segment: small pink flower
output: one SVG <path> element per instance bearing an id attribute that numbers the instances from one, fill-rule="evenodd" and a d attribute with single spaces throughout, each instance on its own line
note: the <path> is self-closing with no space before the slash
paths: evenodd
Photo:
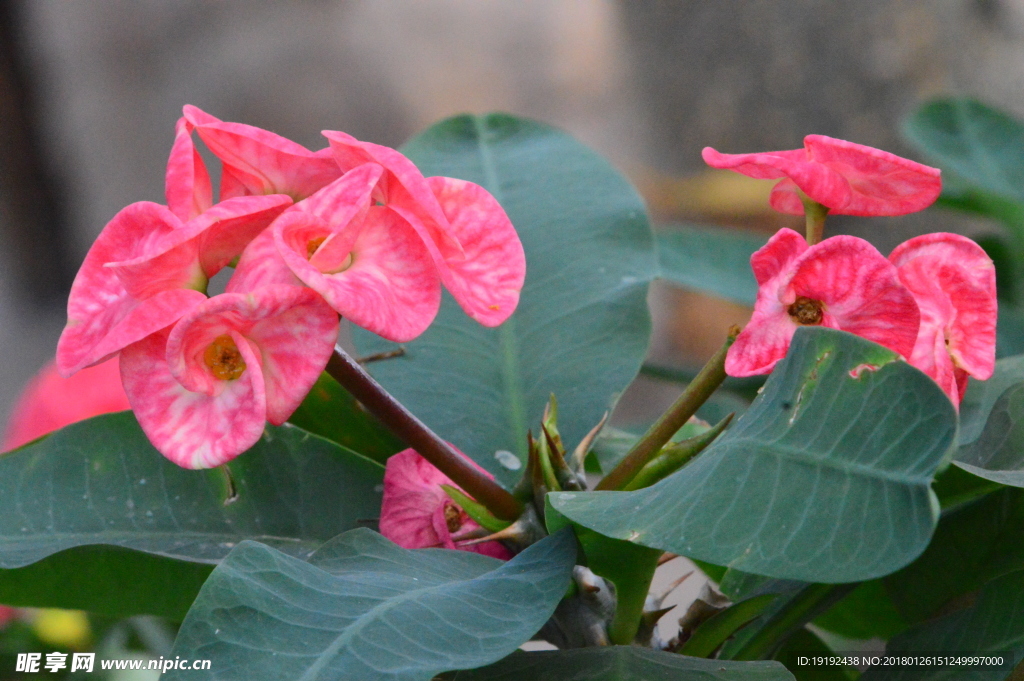
<path id="1" fill-rule="evenodd" d="M 213 297 L 191 310 L 171 330 L 153 334 L 125 348 L 121 354 L 121 373 L 124 387 L 140 425 L 156 448 L 176 464 L 188 468 L 208 468 L 224 463 L 251 447 L 263 433 L 265 420 L 277 425 L 284 423 L 300 403 L 324 369 L 333 350 L 338 332 L 338 316 L 313 290 L 289 286 L 271 286 L 247 294 L 227 293 Z"/>
<path id="2" fill-rule="evenodd" d="M 209 148 L 222 161 L 221 200 L 237 196 L 285 194 L 297 201 L 307 197 L 341 176 L 342 171 L 334 160 L 332 151 L 328 148 L 313 152 L 290 140 L 265 130 L 244 124 L 224 122 L 194 106 L 186 105 L 183 110 L 185 119 L 192 125 Z"/>
<path id="3" fill-rule="evenodd" d="M 522 245 L 511 222 L 498 202 L 486 189 L 466 181 L 444 177 L 425 178 L 410 160 L 393 149 L 357 140 L 343 132 L 324 131 L 340 167 L 346 172 L 368 163 L 378 164 L 385 169 L 372 194 L 372 199 L 388 210 L 377 212 L 382 221 L 394 223 L 397 217 L 406 222 L 421 238 L 434 263 L 441 281 L 467 315 L 485 326 L 492 327 L 501 324 L 514 312 L 525 277 L 525 257 Z"/>
<path id="4" fill-rule="evenodd" d="M 789 229 L 782 229 L 750 258 L 759 289 L 752 318 L 728 352 L 725 367 L 730 376 L 747 376 L 769 373 L 786 353 L 795 330 L 802 325 L 818 325 L 850 332 L 883 345 L 906 357 L 910 357 L 917 337 L 921 316 L 913 296 L 899 281 L 896 268 L 865 240 L 849 236 L 836 236 L 809 247 L 801 235 Z"/>
<path id="5" fill-rule="evenodd" d="M 403 548 L 442 548 L 468 550 L 504 560 L 510 559 L 513 555 L 505 546 L 496 541 L 461 547 L 455 544 L 453 535 L 480 528 L 445 492 L 441 485 L 455 485 L 448 477 L 411 448 L 389 457 L 385 470 L 383 499 L 380 522 L 380 533 Z M 474 463 L 479 470 L 486 472 Z"/>
<path id="6" fill-rule="evenodd" d="M 921 312 L 920 329 L 909 362 L 935 379 L 956 406 L 962 401 L 969 375 L 981 380 L 989 379 L 994 369 L 997 311 L 995 269 L 991 260 L 980 246 L 965 237 L 948 233 L 932 233 L 911 239 L 898 246 L 890 256 L 890 261 L 897 267 L 899 279 L 915 297 Z"/>
<path id="7" fill-rule="evenodd" d="M 24 388 L 11 414 L 1 451 L 8 451 L 65 426 L 97 415 L 131 409 L 121 384 L 118 360 L 114 359 L 83 370 L 70 378 L 61 377 L 54 362 L 50 362 L 40 370 Z"/>
<path id="8" fill-rule="evenodd" d="M 803 149 L 786 151 L 740 154 L 722 154 L 710 147 L 704 148 L 702 155 L 706 163 L 714 168 L 730 169 L 753 178 L 764 179 L 785 178 L 773 188 L 770 200 L 772 207 L 780 212 L 797 215 L 804 214 L 801 192 L 813 200 L 829 208 L 832 214 L 871 216 L 901 215 L 922 210 L 934 202 L 941 192 L 940 170 L 874 148 L 820 135 L 807 135 Z"/>

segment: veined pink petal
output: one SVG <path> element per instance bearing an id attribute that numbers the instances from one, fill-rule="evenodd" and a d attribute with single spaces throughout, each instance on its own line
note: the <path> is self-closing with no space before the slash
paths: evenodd
<path id="1" fill-rule="evenodd" d="M 891 254 L 890 259 L 898 269 L 900 280 L 914 295 L 921 309 L 922 321 L 917 343 L 910 362 L 936 379 L 957 405 L 964 394 L 957 385 L 964 380 L 960 374 L 950 377 L 955 369 L 982 380 L 989 378 L 994 370 L 997 309 L 994 266 L 981 247 L 966 237 L 947 233 L 935 233 L 917 237 L 901 244 Z"/>
<path id="2" fill-rule="evenodd" d="M 121 384 L 118 358 L 84 369 L 70 378 L 61 377 L 54 362 L 50 362 L 39 371 L 24 388 L 10 416 L 1 451 L 8 451 L 70 424 L 101 414 L 127 410 L 130 406 Z"/>
<path id="3" fill-rule="evenodd" d="M 804 139 L 805 149 L 747 154 L 722 154 L 709 147 L 703 150 L 703 158 L 711 167 L 730 169 L 755 178 L 765 179 L 784 178 L 773 189 L 770 200 L 772 207 L 781 212 L 792 214 L 803 214 L 801 193 L 829 208 L 831 213 L 868 216 L 899 215 L 922 210 L 935 201 L 941 190 L 940 171 L 878 149 L 820 135 L 809 135 Z"/>
<path id="4" fill-rule="evenodd" d="M 176 125 L 176 133 L 166 171 L 166 186 L 165 191 L 168 208 L 183 222 L 187 222 L 212 206 L 212 188 L 210 178 L 205 165 L 195 148 L 191 135 L 193 127 L 184 117 L 179 119 Z"/>
<path id="5" fill-rule="evenodd" d="M 421 239 L 402 218 L 386 207 L 378 206 L 369 209 L 361 219 L 343 226 L 331 225 L 311 214 L 300 211 L 290 211 L 275 222 L 272 229 L 278 250 L 292 272 L 308 286 L 322 295 L 333 309 L 356 324 L 388 339 L 398 342 L 408 341 L 422 333 L 436 316 L 440 303 L 440 283 L 436 269 Z M 308 249 L 309 239 L 312 234 L 327 235 L 341 233 L 351 229 L 357 234 L 348 258 L 339 264 L 340 270 L 323 272 L 310 263 Z"/>
<path id="6" fill-rule="evenodd" d="M 763 286 L 772 279 L 784 273 L 791 271 L 791 266 L 795 259 L 809 248 L 804 237 L 794 230 L 785 227 L 774 234 L 765 245 L 752 254 L 750 261 L 752 269 L 759 286 Z"/>
<path id="7" fill-rule="evenodd" d="M 227 293 L 214 297 L 197 307 L 174 327 L 167 342 L 167 361 L 171 374 L 188 390 L 215 396 L 235 382 L 217 376 L 209 365 L 208 348 L 220 337 L 237 335 L 236 344 L 241 339 L 258 355 L 266 398 L 266 415 L 275 424 L 283 423 L 298 406 L 323 371 L 332 352 L 338 335 L 338 315 L 311 289 L 289 286 L 272 286 L 259 289 L 247 294 Z"/>
<path id="8" fill-rule="evenodd" d="M 447 219 L 452 233 L 463 247 L 465 258 L 446 261 L 447 267 L 440 270 L 442 281 L 465 312 L 481 324 L 492 327 L 503 323 L 515 310 L 525 278 L 526 265 L 523 247 L 511 222 L 497 200 L 481 186 L 466 181 L 444 177 L 430 177 L 427 181 Z"/>
<path id="9" fill-rule="evenodd" d="M 190 391 L 180 384 L 171 373 L 166 361 L 165 347 L 169 332 L 165 331 L 150 336 L 125 348 L 121 355 L 121 370 L 122 382 L 138 421 L 149 439 L 160 452 L 180 466 L 193 469 L 214 467 L 228 461 L 249 448 L 258 441 L 264 430 L 266 408 L 263 380 L 258 357 L 241 336 L 233 335 L 247 366 L 241 377 L 228 383 L 216 396 Z"/>
<path id="10" fill-rule="evenodd" d="M 442 548 L 467 550 L 506 560 L 512 557 L 511 552 L 498 542 L 488 542 L 463 548 L 456 545 L 452 538 L 452 533 L 480 527 L 458 508 L 442 489 L 443 484 L 455 486 L 452 481 L 411 448 L 389 457 L 384 478 L 384 492 L 379 529 L 384 536 L 405 548 Z"/>
<path id="11" fill-rule="evenodd" d="M 277 194 L 275 195 L 242 197 L 224 200 L 196 221 L 210 220 L 209 227 L 203 229 L 199 244 L 199 254 L 202 267 L 207 276 L 211 277 L 243 252 L 246 246 L 263 231 L 292 203 L 288 196 Z"/>
<path id="12" fill-rule="evenodd" d="M 424 176 L 409 159 L 394 149 L 357 140 L 346 133 L 335 131 L 322 131 L 329 141 L 337 163 L 346 172 L 365 163 L 375 163 L 387 169 L 380 181 L 374 198 L 398 211 L 422 237 L 430 253 L 441 269 L 445 262 L 460 259 L 465 256 L 458 240 L 451 232 L 445 215 Z"/>
<path id="13" fill-rule="evenodd" d="M 905 357 L 911 357 L 920 324 L 920 312 L 912 294 L 901 284 L 895 267 L 868 242 L 852 236 L 837 236 L 825 240 L 809 249 L 795 261 L 792 278 L 779 292 L 781 304 L 788 306 L 801 296 L 824 303 L 824 325 L 850 332 L 887 347 Z"/>
<path id="14" fill-rule="evenodd" d="M 343 174 L 335 162 L 333 153 L 328 149 L 313 152 L 290 140 L 265 130 L 244 124 L 223 122 L 188 104 L 184 109 L 184 116 L 190 122 L 213 153 L 230 169 L 232 177 L 229 183 L 229 194 L 234 195 L 238 185 L 243 185 L 249 194 L 285 194 L 297 200 L 307 197 Z"/>
<path id="15" fill-rule="evenodd" d="M 288 285 L 300 287 L 305 286 L 292 272 L 279 253 L 273 235 L 273 229 L 269 228 L 256 237 L 244 250 L 226 287 L 226 292 L 235 293 L 247 293 L 266 286 L 279 285 Z"/>
<path id="16" fill-rule="evenodd" d="M 785 355 L 798 325 L 789 317 L 784 306 L 775 301 L 767 300 L 762 306 L 759 293 L 759 306 L 755 311 L 749 323 L 737 337 L 726 356 L 725 369 L 728 375 L 736 377 L 745 377 L 770 373 L 774 367 Z"/>
<path id="17" fill-rule="evenodd" d="M 361 218 L 371 206 L 371 195 L 384 172 L 384 168 L 376 164 L 368 163 L 346 172 L 344 176 L 317 192 L 296 206 L 296 210 L 300 210 L 320 218 L 330 231 L 323 232 L 324 240 L 308 258 L 313 266 L 323 271 L 336 269 L 350 252 L 357 236 L 357 230 L 349 228 L 352 223 L 362 224 Z M 302 244 L 308 249 L 309 241 L 305 240 Z M 307 238 L 314 238 L 312 234 Z"/>

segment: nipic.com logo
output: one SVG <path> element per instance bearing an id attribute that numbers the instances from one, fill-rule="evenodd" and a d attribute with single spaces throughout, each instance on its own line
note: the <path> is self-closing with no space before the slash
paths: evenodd
<path id="1" fill-rule="evenodd" d="M 96 653 L 75 653 L 71 654 L 55 652 L 46 654 L 40 653 L 18 653 L 15 672 L 35 673 L 46 672 L 54 673 L 67 669 L 71 672 L 93 672 L 96 664 Z M 155 670 L 165 673 L 171 670 L 210 670 L 211 660 L 200 660 L 166 659 L 161 657 L 156 659 L 127 658 L 123 659 L 104 659 L 99 661 L 99 670 Z"/>

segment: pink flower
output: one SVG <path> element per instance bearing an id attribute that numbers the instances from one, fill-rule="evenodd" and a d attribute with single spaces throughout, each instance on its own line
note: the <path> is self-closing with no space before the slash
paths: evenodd
<path id="1" fill-rule="evenodd" d="M 183 110 L 185 119 L 192 125 L 209 148 L 222 161 L 221 200 L 237 196 L 286 194 L 296 201 L 306 198 L 342 175 L 329 147 L 314 153 L 290 140 L 265 130 L 244 124 L 224 122 L 191 105 L 186 105 Z"/>
<path id="2" fill-rule="evenodd" d="M 721 154 L 709 146 L 701 153 L 706 163 L 714 168 L 729 169 L 754 178 L 763 179 L 785 178 L 774 187 L 770 200 L 772 207 L 780 212 L 799 215 L 804 213 L 800 192 L 826 207 L 834 214 L 873 216 L 900 215 L 922 210 L 935 201 L 941 190 L 940 170 L 920 164 L 878 149 L 820 135 L 807 135 L 803 149 L 787 151 L 740 154 Z"/>
<path id="3" fill-rule="evenodd" d="M 445 492 L 441 485 L 455 485 L 448 477 L 411 448 L 389 457 L 385 470 L 383 499 L 380 522 L 380 533 L 403 548 L 442 548 L 468 550 L 504 560 L 510 559 L 513 555 L 505 546 L 495 540 L 462 548 L 456 545 L 452 536 L 480 528 Z"/>
<path id="4" fill-rule="evenodd" d="M 989 378 L 994 371 L 997 309 L 994 265 L 981 247 L 966 237 L 948 233 L 932 233 L 911 239 L 898 246 L 890 256 L 890 261 L 897 267 L 899 279 L 915 297 L 921 312 L 921 325 L 909 361 L 934 379 L 957 406 L 963 398 L 968 376 L 981 380 Z"/>
<path id="5" fill-rule="evenodd" d="M 785 355 L 794 332 L 800 325 L 818 325 L 847 331 L 883 345 L 908 358 L 913 351 L 921 317 L 913 296 L 899 281 L 896 268 L 865 240 L 849 236 L 836 236 L 809 247 L 801 235 L 789 229 L 782 229 L 750 258 L 759 289 L 752 318 L 728 352 L 725 367 L 730 376 L 748 376 L 768 373 Z"/>
<path id="6" fill-rule="evenodd" d="M 520 241 L 511 222 L 498 202 L 486 189 L 467 181 L 444 177 L 425 178 L 410 160 L 393 149 L 357 140 L 342 132 L 324 131 L 340 167 L 346 172 L 369 162 L 385 168 L 370 198 L 388 210 L 376 212 L 380 220 L 392 224 L 403 220 L 420 236 L 444 285 L 467 315 L 485 326 L 492 327 L 501 324 L 515 311 L 525 276 L 525 255 Z M 372 215 L 367 224 L 375 222 Z"/>
<path id="7" fill-rule="evenodd" d="M 338 336 L 338 317 L 320 296 L 306 288 L 271 285 L 248 294 L 224 293 L 197 305 L 170 330 L 153 334 L 125 348 L 121 354 L 121 373 L 125 390 L 137 418 L 153 445 L 176 464 L 188 468 L 207 468 L 222 464 L 251 447 L 263 433 L 265 421 L 282 425 L 298 406 L 325 367 Z"/>
<path id="8" fill-rule="evenodd" d="M 81 371 L 71 378 L 64 378 L 58 373 L 55 363 L 51 362 L 42 368 L 24 388 L 11 414 L 1 451 L 8 451 L 65 426 L 97 415 L 131 409 L 121 384 L 117 358 Z"/>

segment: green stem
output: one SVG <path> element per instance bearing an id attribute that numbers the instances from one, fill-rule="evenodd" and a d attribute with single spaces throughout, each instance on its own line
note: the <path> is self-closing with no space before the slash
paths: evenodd
<path id="1" fill-rule="evenodd" d="M 619 490 L 624 488 L 670 439 L 696 412 L 726 378 L 724 367 L 726 354 L 739 332 L 739 328 L 734 326 L 722 348 L 710 359 L 676 401 L 640 439 L 614 469 L 597 484 L 595 490 Z"/>
<path id="2" fill-rule="evenodd" d="M 821 241 L 823 234 L 825 221 L 829 208 L 805 196 L 801 196 L 805 211 L 806 229 L 806 240 L 809 245 L 813 245 Z"/>
<path id="3" fill-rule="evenodd" d="M 616 591 L 616 608 L 612 619 L 608 626 L 608 633 L 609 641 L 614 645 L 632 645 L 637 635 L 653 577 L 657 559 L 660 555 L 660 551 L 655 554 L 650 562 L 650 569 L 641 575 L 637 575 L 638 579 L 621 580 L 615 583 Z"/>
<path id="4" fill-rule="evenodd" d="M 522 513 L 523 507 L 521 502 L 475 467 L 423 423 L 383 388 L 363 367 L 340 348 L 336 348 L 326 367 L 327 372 L 356 398 L 364 407 L 402 440 L 435 466 L 463 490 L 499 518 L 505 520 L 515 520 Z"/>
<path id="5" fill-rule="evenodd" d="M 782 608 L 777 612 L 731 657 L 735 660 L 749 660 L 768 659 L 790 635 L 822 613 L 844 597 L 860 584 L 811 584 L 799 592 Z"/>
<path id="6" fill-rule="evenodd" d="M 731 413 L 716 425 L 706 432 L 683 441 L 666 446 L 634 476 L 632 480 L 622 488 L 626 491 L 630 491 L 650 486 L 678 470 L 705 449 L 727 426 L 735 414 Z"/>

